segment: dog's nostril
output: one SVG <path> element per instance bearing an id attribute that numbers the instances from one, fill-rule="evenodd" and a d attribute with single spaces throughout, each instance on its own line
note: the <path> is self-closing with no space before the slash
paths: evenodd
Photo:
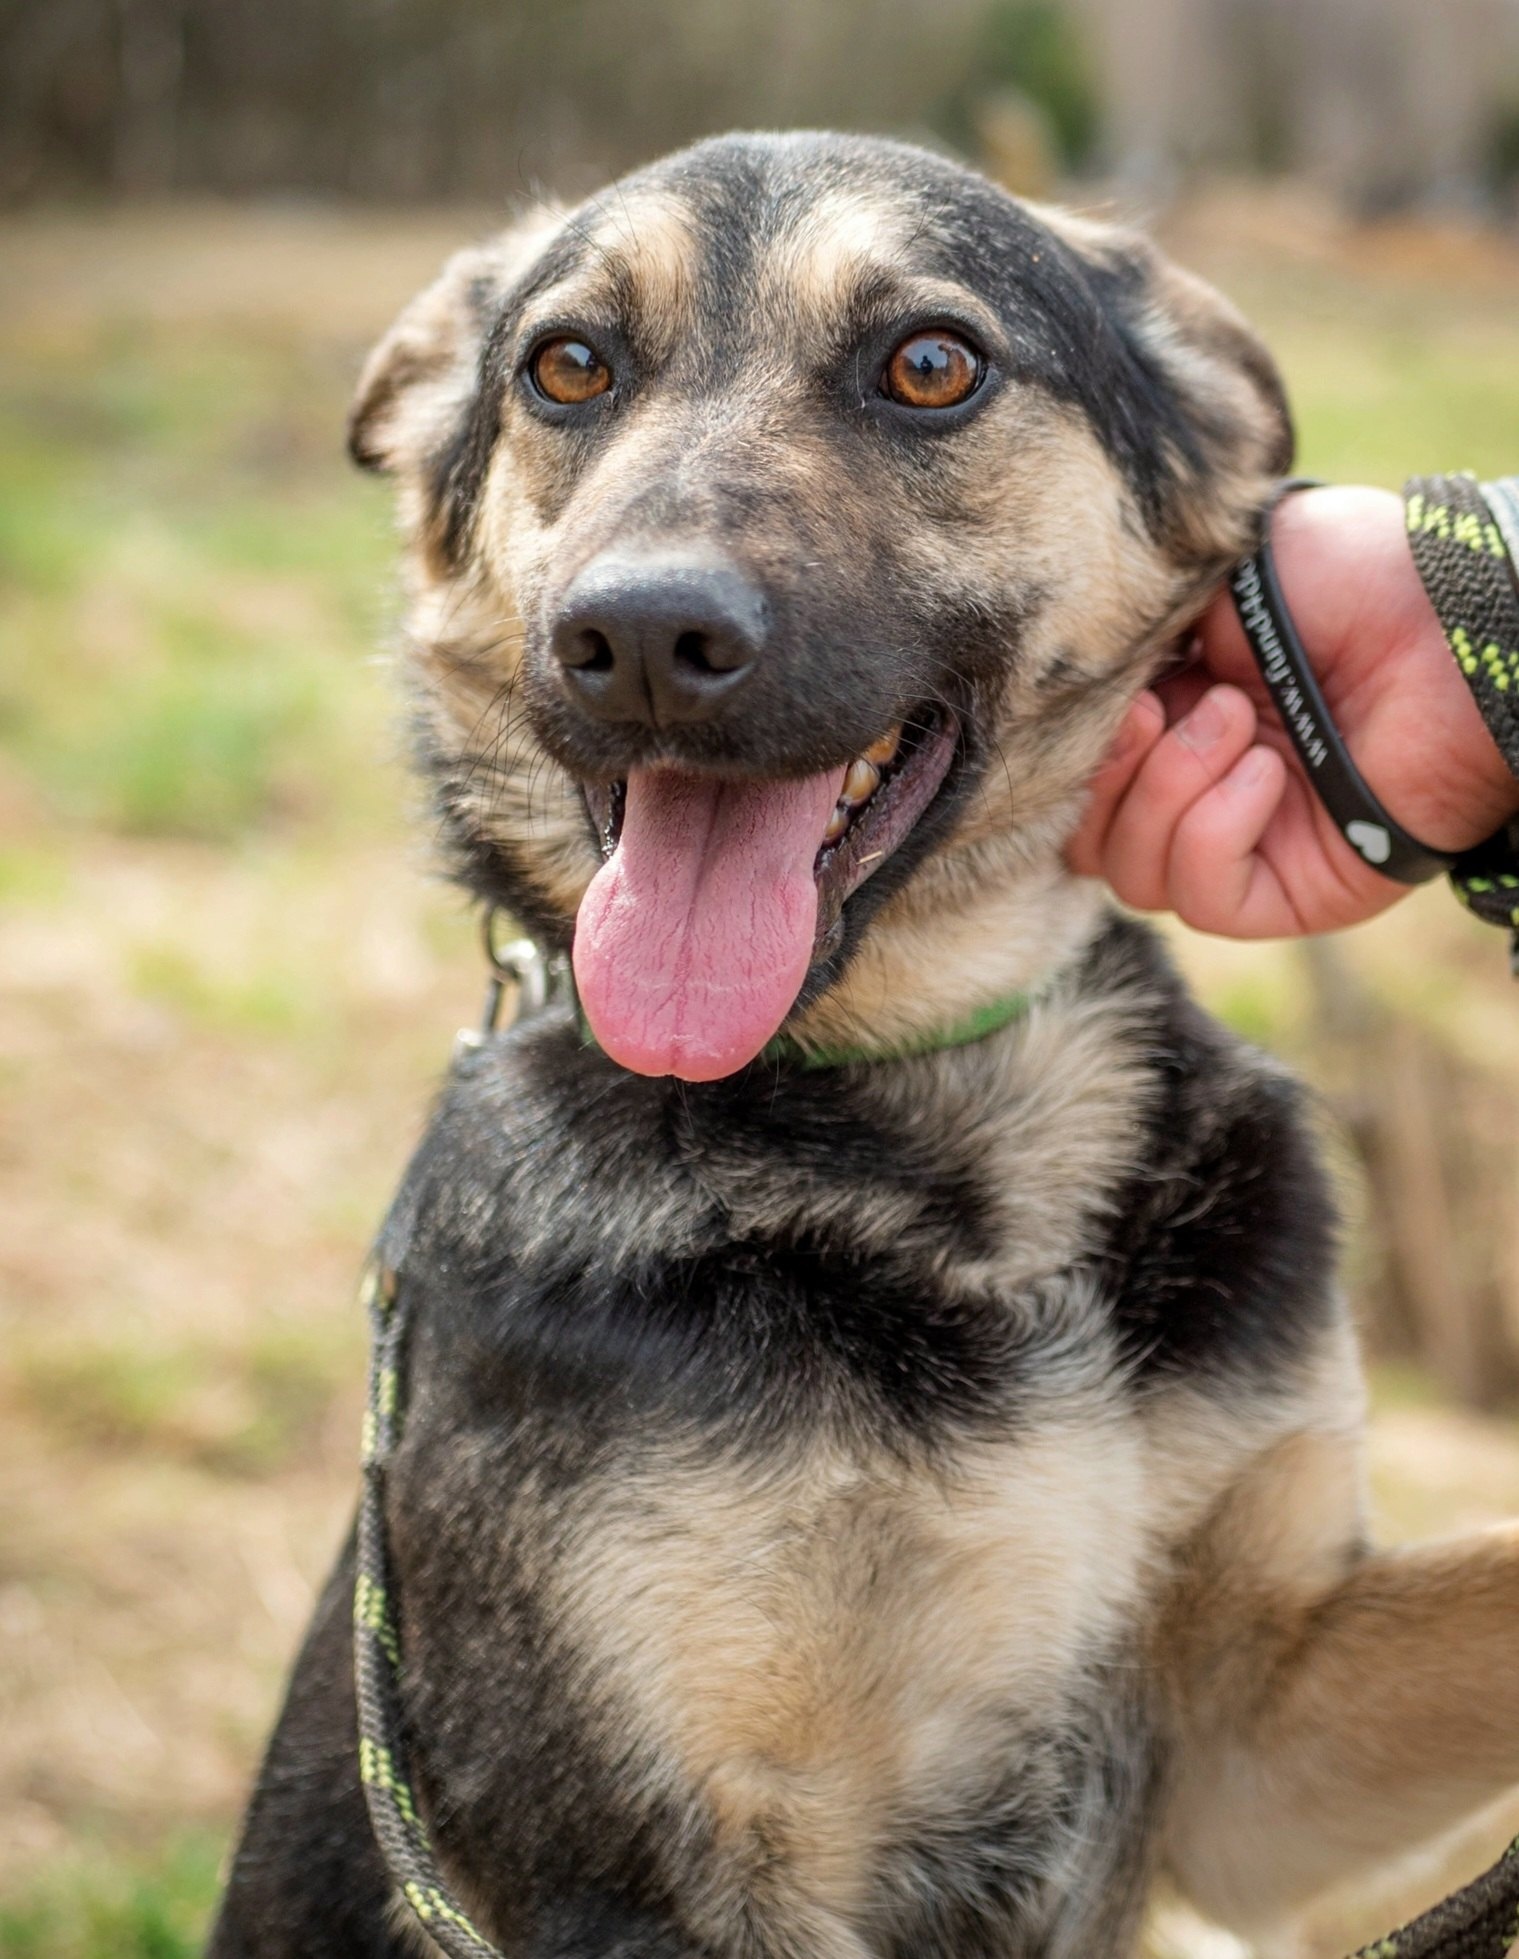
<path id="1" fill-rule="evenodd" d="M 615 657 L 610 643 L 604 633 L 594 629 L 586 629 L 577 636 L 572 647 L 572 657 L 565 663 L 577 671 L 592 673 L 609 673 L 615 664 Z"/>
<path id="2" fill-rule="evenodd" d="M 722 664 L 713 658 L 707 636 L 697 631 L 685 631 L 678 635 L 673 650 L 675 666 L 684 668 L 695 675 L 706 675 L 726 670 Z"/>

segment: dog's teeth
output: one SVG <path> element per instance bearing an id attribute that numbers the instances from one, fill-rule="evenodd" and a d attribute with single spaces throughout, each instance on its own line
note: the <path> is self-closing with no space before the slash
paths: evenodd
<path id="1" fill-rule="evenodd" d="M 824 839 L 825 844 L 835 843 L 844 835 L 849 826 L 851 811 L 841 802 L 835 806 L 826 829 Z"/>
<path id="2" fill-rule="evenodd" d="M 842 801 L 855 807 L 864 804 L 880 785 L 879 769 L 867 758 L 857 758 L 850 765 L 843 784 Z"/>
<path id="3" fill-rule="evenodd" d="M 899 723 L 895 728 L 879 738 L 864 751 L 861 759 L 877 768 L 883 768 L 894 759 L 901 740 L 902 728 Z"/>

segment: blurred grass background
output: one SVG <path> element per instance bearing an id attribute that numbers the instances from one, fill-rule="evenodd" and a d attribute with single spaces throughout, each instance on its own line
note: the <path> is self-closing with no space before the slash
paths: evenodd
<path id="1" fill-rule="evenodd" d="M 350 1298 L 364 1247 L 420 1126 L 455 1026 L 477 1013 L 482 981 L 473 928 L 458 899 L 428 876 L 428 817 L 412 803 L 385 654 L 395 619 L 387 493 L 341 461 L 342 411 L 362 351 L 447 252 L 497 219 L 491 207 L 83 198 L 0 214 L 0 1254 L 0 1959 L 179 1959 L 197 1949 L 221 1858 L 301 1628 L 354 1496 L 363 1330 Z M 1325 952 L 1184 940 L 1183 953 L 1218 1010 L 1301 1065 L 1330 1098 L 1352 1214 L 1351 1282 L 1378 1361 L 1373 1463 L 1378 1516 L 1389 1535 L 1416 1535 L 1519 1513 L 1519 1244 L 1519 1014 L 1499 941 L 1432 889 Z M 1210 174 L 1157 204 L 1162 239 L 1254 316 L 1288 373 L 1308 472 L 1395 485 L 1414 467 L 1519 467 L 1519 242 L 1467 213 L 1408 209 L 1374 223 L 1341 191 Z M 1443 1859 L 1321 1912 L 1303 1951 L 1337 1953 L 1472 1868 L 1506 1823 L 1493 1818 Z M 1017 176 L 1100 140 L 1058 44 L 1048 114 L 1071 132 L 1029 150 L 1027 121 L 956 106 L 957 130 Z M 1225 1952 L 1167 1921 L 1159 1948 Z"/>

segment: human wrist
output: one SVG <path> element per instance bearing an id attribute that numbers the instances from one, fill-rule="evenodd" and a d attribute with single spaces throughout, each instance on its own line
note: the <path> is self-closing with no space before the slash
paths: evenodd
<path id="1" fill-rule="evenodd" d="M 1400 669 L 1429 701 L 1427 733 L 1420 746 L 1421 781 L 1405 786 L 1400 798 L 1409 814 L 1404 818 L 1437 848 L 1461 852 L 1479 843 L 1519 813 L 1519 783 L 1464 678 L 1437 614 L 1425 595 L 1422 616 L 1402 655 Z"/>
<path id="2" fill-rule="evenodd" d="M 1417 840 L 1437 851 L 1459 853 L 1489 835 L 1519 806 L 1519 791 L 1458 667 L 1411 553 L 1402 500 L 1393 492 L 1362 486 L 1324 486 L 1285 497 L 1272 515 L 1272 544 L 1281 586 L 1328 710 L 1353 763 L 1389 815 Z M 1252 665 L 1242 637 L 1237 643 L 1249 669 Z"/>

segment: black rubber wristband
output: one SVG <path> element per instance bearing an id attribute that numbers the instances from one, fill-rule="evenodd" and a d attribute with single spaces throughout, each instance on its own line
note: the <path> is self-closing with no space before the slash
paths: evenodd
<path id="1" fill-rule="evenodd" d="M 1454 869 L 1457 857 L 1419 842 L 1391 816 L 1361 775 L 1332 719 L 1293 621 L 1277 576 L 1270 540 L 1268 509 L 1257 551 L 1239 563 L 1231 577 L 1231 589 L 1241 624 L 1284 727 L 1323 806 L 1353 851 L 1376 872 L 1412 886 Z M 1311 479 L 1292 479 L 1282 485 L 1277 497 L 1298 489 L 1321 486 Z"/>

